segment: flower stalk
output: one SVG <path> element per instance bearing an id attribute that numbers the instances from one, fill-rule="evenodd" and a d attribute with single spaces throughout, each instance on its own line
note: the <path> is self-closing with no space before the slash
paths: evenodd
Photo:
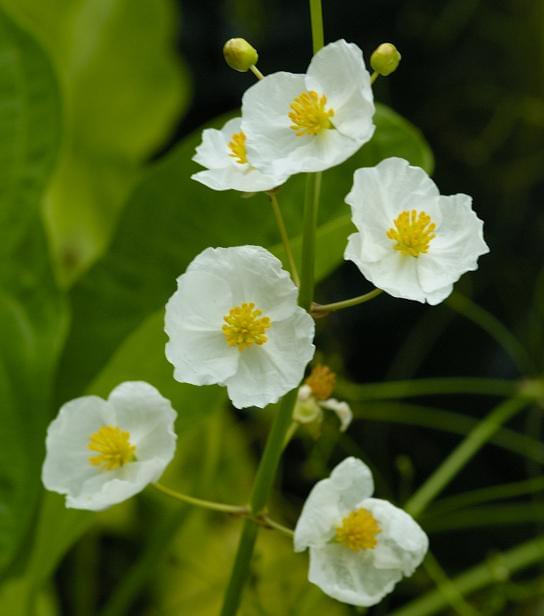
<path id="1" fill-rule="evenodd" d="M 382 289 L 375 289 L 367 293 L 350 299 L 328 304 L 320 304 L 313 302 L 311 306 L 311 313 L 314 318 L 322 318 L 333 312 L 365 303 L 373 299 L 382 293 Z"/>
<path id="2" fill-rule="evenodd" d="M 432 500 L 439 494 L 478 451 L 493 435 L 497 429 L 521 410 L 522 410 L 529 400 L 526 396 L 518 396 L 504 402 L 493 409 L 466 437 L 414 494 L 405 505 L 405 510 L 414 517 L 418 517 Z"/>
<path id="3" fill-rule="evenodd" d="M 295 259 L 291 247 L 287 231 L 279 205 L 276 193 L 273 189 L 272 191 L 267 192 L 273 211 L 283 245 L 289 265 L 289 268 L 295 285 L 300 286 L 300 279 L 298 273 Z"/>

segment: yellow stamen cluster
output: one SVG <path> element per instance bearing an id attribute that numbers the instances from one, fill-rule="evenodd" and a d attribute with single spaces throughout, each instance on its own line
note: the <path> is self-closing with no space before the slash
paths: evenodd
<path id="1" fill-rule="evenodd" d="M 394 220 L 394 227 L 390 228 L 386 234 L 388 238 L 396 242 L 393 248 L 398 251 L 407 256 L 417 257 L 421 254 L 428 252 L 430 241 L 437 236 L 434 232 L 436 228 L 429 215 L 423 211 L 405 210 Z"/>
<path id="2" fill-rule="evenodd" d="M 255 308 L 255 303 L 244 303 L 239 306 L 231 308 L 229 312 L 224 318 L 225 324 L 222 328 L 226 341 L 229 346 L 237 346 L 239 351 L 242 351 L 254 344 L 263 345 L 268 339 L 265 334 L 266 330 L 271 326 L 271 321 L 269 317 L 261 317 L 262 311 Z"/>
<path id="3" fill-rule="evenodd" d="M 319 96 L 316 91 L 304 91 L 294 99 L 290 106 L 291 111 L 288 115 L 293 123 L 290 127 L 298 136 L 311 135 L 317 135 L 333 126 L 330 119 L 335 113 L 333 109 L 326 110 L 327 97 L 324 95 Z"/>
<path id="4" fill-rule="evenodd" d="M 98 453 L 99 455 L 89 457 L 89 461 L 91 465 L 100 467 L 104 470 L 113 470 L 121 467 L 135 458 L 135 446 L 130 443 L 130 434 L 116 426 L 104 425 L 89 437 L 88 449 Z"/>
<path id="5" fill-rule="evenodd" d="M 325 400 L 330 398 L 336 382 L 336 375 L 327 366 L 320 364 L 316 364 L 313 368 L 309 376 L 306 378 L 305 382 L 310 388 L 314 397 L 319 400 Z"/>
<path id="6" fill-rule="evenodd" d="M 343 545 L 354 551 L 359 551 L 365 549 L 373 549 L 377 544 L 376 536 L 382 531 L 377 521 L 369 511 L 363 508 L 359 508 L 349 513 L 342 521 L 341 525 L 336 528 L 336 540 Z"/>
<path id="7" fill-rule="evenodd" d="M 236 162 L 240 164 L 244 164 L 248 163 L 246 148 L 246 135 L 242 131 L 233 135 L 228 145 L 231 152 L 229 156 L 234 158 Z"/>

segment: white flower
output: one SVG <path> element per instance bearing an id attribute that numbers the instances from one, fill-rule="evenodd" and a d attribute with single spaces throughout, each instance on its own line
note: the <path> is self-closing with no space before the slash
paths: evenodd
<path id="1" fill-rule="evenodd" d="M 411 166 L 402 158 L 389 158 L 372 168 L 358 169 L 355 173 L 353 186 L 345 201 L 352 207 L 352 219 L 359 232 L 350 235 L 344 257 L 354 262 L 366 278 L 379 288 L 396 297 L 437 304 L 444 300 L 452 291 L 453 285 L 464 272 L 477 269 L 477 258 L 490 251 L 483 238 L 483 224 L 471 208 L 471 198 L 466 195 L 441 196 L 435 184 L 421 168 Z"/>
<path id="2" fill-rule="evenodd" d="M 312 357 L 315 349 L 313 345 L 314 323 L 309 314 L 297 305 L 297 289 L 277 258 L 263 248 L 254 245 L 226 248 L 208 248 L 194 259 L 185 273 L 178 278 L 178 288 L 166 305 L 165 330 L 169 337 L 165 354 L 174 367 L 174 376 L 176 380 L 197 385 L 219 384 L 227 387 L 228 394 L 235 407 L 264 406 L 275 401 L 300 383 L 306 365 Z"/>
<path id="3" fill-rule="evenodd" d="M 351 423 L 353 416 L 350 406 L 345 402 L 330 397 L 335 385 L 336 375 L 326 366 L 318 363 L 313 368 L 310 374 L 298 391 L 297 402 L 293 414 L 293 419 L 299 423 L 305 424 L 321 421 L 323 416 L 322 409 L 329 410 L 335 413 L 340 421 L 340 430 L 345 431 Z"/>
<path id="4" fill-rule="evenodd" d="M 207 168 L 207 170 L 194 173 L 191 178 L 215 190 L 223 190 L 232 189 L 247 192 L 267 191 L 284 183 L 289 174 L 275 174 L 265 175 L 250 164 L 247 156 L 245 135 L 241 130 L 241 118 L 235 118 L 228 121 L 221 130 L 213 129 L 204 129 L 202 136 L 202 142 L 197 148 L 193 160 Z"/>
<path id="5" fill-rule="evenodd" d="M 245 92 L 242 104 L 242 127 L 247 139 L 246 145 L 249 158 L 256 167 L 267 173 L 278 174 L 289 174 L 321 171 L 341 163 L 351 156 L 372 137 L 374 130 L 373 120 L 374 106 L 369 74 L 366 70 L 361 50 L 354 44 L 340 40 L 321 49 L 312 59 L 306 74 L 296 74 L 280 72 L 267 76 Z"/>
<path id="6" fill-rule="evenodd" d="M 305 503 L 295 529 L 294 540 L 295 551 L 310 550 L 309 580 L 330 596 L 340 601 L 358 606 L 371 606 L 382 600 L 404 576 L 410 576 L 422 561 L 428 548 L 427 536 L 413 519 L 406 513 L 385 500 L 371 498 L 374 489 L 371 471 L 361 460 L 351 457 L 341 462 L 332 472 L 330 478 L 317 482 Z"/>
<path id="7" fill-rule="evenodd" d="M 144 489 L 146 485 L 158 479 L 174 455 L 176 438 L 174 423 L 176 415 L 169 402 L 152 386 L 144 382 L 125 382 L 115 388 L 107 400 L 94 396 L 85 396 L 69 401 L 61 407 L 58 415 L 49 426 L 46 439 L 46 456 L 42 471 L 42 482 L 47 489 L 66 495 L 66 506 L 70 508 L 100 510 L 125 500 Z"/>

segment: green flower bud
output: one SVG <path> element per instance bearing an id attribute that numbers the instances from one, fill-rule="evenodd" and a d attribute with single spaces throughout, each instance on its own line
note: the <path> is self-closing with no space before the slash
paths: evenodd
<path id="1" fill-rule="evenodd" d="M 296 403 L 293 415 L 293 419 L 298 422 L 305 424 L 321 420 L 323 415 L 322 410 L 312 397 L 308 400 L 300 401 Z"/>
<path id="2" fill-rule="evenodd" d="M 225 44 L 223 50 L 225 60 L 229 67 L 240 72 L 246 72 L 258 62 L 258 53 L 244 38 L 231 38 Z"/>
<path id="3" fill-rule="evenodd" d="M 393 44 L 389 43 L 381 43 L 371 55 L 370 62 L 372 69 L 378 73 L 379 75 L 386 76 L 390 74 L 396 70 L 401 59 L 401 55 Z"/>

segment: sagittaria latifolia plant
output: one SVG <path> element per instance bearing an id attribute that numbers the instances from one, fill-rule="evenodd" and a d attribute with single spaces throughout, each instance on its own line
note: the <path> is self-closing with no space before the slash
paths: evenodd
<path id="1" fill-rule="evenodd" d="M 320 2 L 310 2 L 314 51 L 305 74 L 282 72 L 264 76 L 257 67 L 258 52 L 243 39 L 230 39 L 223 48 L 227 64 L 238 71 L 252 71 L 257 80 L 242 97 L 241 117 L 229 119 L 221 129 L 205 128 L 193 159 L 204 168 L 191 177 L 209 189 L 267 194 L 286 256 L 284 263 L 262 246 L 209 247 L 197 254 L 179 278 L 165 309 L 166 355 L 177 381 L 198 386 L 219 384 L 237 409 L 261 408 L 279 402 L 247 504 L 240 505 L 203 500 L 156 483 L 176 451 L 173 407 L 151 384 L 135 381 L 120 383 L 106 400 L 92 395 L 67 401 L 49 427 L 42 476 L 45 488 L 66 495 L 66 507 L 99 511 L 129 498 L 149 485 L 182 502 L 245 518 L 242 534 L 225 593 L 222 616 L 238 612 L 259 528 L 268 527 L 293 537 L 293 550 L 309 552 L 309 581 L 336 600 L 364 608 L 379 603 L 403 577 L 411 575 L 428 554 L 429 540 L 416 519 L 496 427 L 524 405 L 521 397 L 499 406 L 474 434 L 439 467 L 407 503 L 404 510 L 374 495 L 373 476 L 364 461 L 349 456 L 312 488 L 293 531 L 269 515 L 267 505 L 284 447 L 299 426 L 319 423 L 328 410 L 338 415 L 338 430 L 348 430 L 353 415 L 347 402 L 333 398 L 335 376 L 329 367 L 317 361 L 309 368 L 315 353 L 315 322 L 333 312 L 365 304 L 384 292 L 396 298 L 437 305 L 451 294 L 455 282 L 465 273 L 477 269 L 478 258 L 489 251 L 483 237 L 483 224 L 472 209 L 472 198 L 463 194 L 443 196 L 424 170 L 399 157 L 388 157 L 374 166 L 356 169 L 350 193 L 342 196 L 350 209 L 355 232 L 345 238 L 345 257 L 376 287 L 363 295 L 326 304 L 314 301 L 316 226 L 322 172 L 346 161 L 369 141 L 375 132 L 373 82 L 396 71 L 402 56 L 392 44 L 382 43 L 370 57 L 371 74 L 367 69 L 360 47 L 343 39 L 324 45 Z M 301 258 L 297 263 L 280 207 L 281 187 L 293 174 L 308 173 Z"/>

